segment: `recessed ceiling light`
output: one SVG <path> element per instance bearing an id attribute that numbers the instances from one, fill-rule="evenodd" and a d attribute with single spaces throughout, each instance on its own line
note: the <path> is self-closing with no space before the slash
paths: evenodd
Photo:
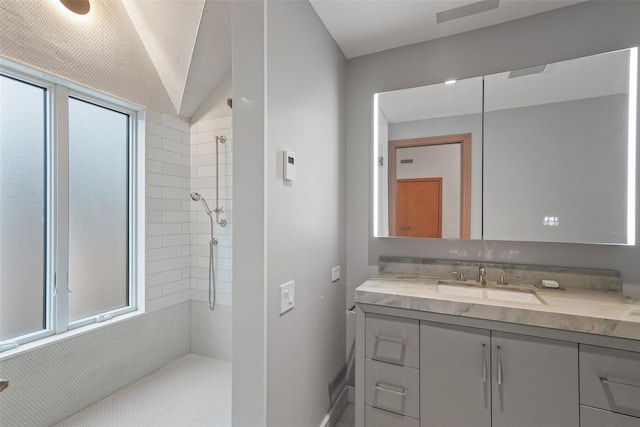
<path id="1" fill-rule="evenodd" d="M 456 80 L 454 79 L 449 80 L 445 81 L 445 84 L 449 85 L 457 83 L 456 82 Z"/>
<path id="2" fill-rule="evenodd" d="M 81 15 L 85 15 L 90 12 L 91 6 L 89 0 L 60 0 L 61 3 L 70 11 L 76 14 Z"/>
<path id="3" fill-rule="evenodd" d="M 499 0 L 483 0 L 465 5 L 436 13 L 437 22 L 438 24 L 449 21 L 498 8 L 499 4 Z"/>

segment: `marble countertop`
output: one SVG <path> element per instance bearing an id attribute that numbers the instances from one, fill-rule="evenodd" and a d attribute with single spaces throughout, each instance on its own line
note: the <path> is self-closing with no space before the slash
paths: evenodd
<path id="1" fill-rule="evenodd" d="M 394 273 L 381 273 L 368 280 L 355 290 L 355 302 L 467 317 L 558 329 L 640 340 L 640 300 L 630 298 L 619 292 L 586 290 L 569 288 L 565 291 L 540 289 L 530 285 L 507 285 L 513 289 L 534 291 L 545 304 L 536 304 L 448 295 L 438 292 L 438 278 Z"/>

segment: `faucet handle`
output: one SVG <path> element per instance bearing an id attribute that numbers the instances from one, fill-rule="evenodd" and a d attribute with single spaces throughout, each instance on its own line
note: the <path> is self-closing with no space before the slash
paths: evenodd
<path id="1" fill-rule="evenodd" d="M 508 284 L 507 280 L 515 280 L 519 279 L 519 276 L 501 275 L 499 280 L 497 282 L 498 285 L 506 285 Z"/>
<path id="2" fill-rule="evenodd" d="M 461 281 L 465 281 L 465 277 L 463 273 L 457 272 L 455 271 L 450 274 L 453 275 L 456 280 Z"/>

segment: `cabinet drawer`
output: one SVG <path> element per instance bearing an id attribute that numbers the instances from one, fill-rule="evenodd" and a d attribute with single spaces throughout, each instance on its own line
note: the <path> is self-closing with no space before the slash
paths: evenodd
<path id="1" fill-rule="evenodd" d="M 586 405 L 636 417 L 640 417 L 640 353 L 583 345 L 580 348 L 580 403 Z"/>
<path id="2" fill-rule="evenodd" d="M 415 418 L 419 418 L 419 370 L 414 368 L 404 367 L 377 361 L 365 359 L 365 402 L 367 405 L 405 415 Z"/>
<path id="3" fill-rule="evenodd" d="M 365 357 L 374 360 L 378 360 L 394 364 L 419 368 L 419 324 L 418 320 L 380 315 L 370 314 L 366 316 L 365 329 Z"/>
<path id="4" fill-rule="evenodd" d="M 612 412 L 585 406 L 580 406 L 580 419 L 581 417 L 580 427 L 640 427 L 640 418 L 633 417 L 614 413 Z"/>
<path id="5" fill-rule="evenodd" d="M 378 409 L 367 405 L 365 408 L 365 423 L 366 427 L 419 427 L 419 421 L 415 419 L 402 415 Z"/>

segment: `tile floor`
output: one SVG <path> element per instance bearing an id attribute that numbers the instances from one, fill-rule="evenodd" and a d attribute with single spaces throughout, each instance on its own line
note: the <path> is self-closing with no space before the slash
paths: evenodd
<path id="1" fill-rule="evenodd" d="M 79 412 L 56 425 L 56 427 L 149 427 L 164 426 L 169 427 L 204 426 L 231 427 L 231 362 L 223 361 L 190 353 Z"/>
<path id="2" fill-rule="evenodd" d="M 354 405 L 351 403 L 349 403 L 343 412 L 341 417 L 335 427 L 354 427 L 355 423 L 355 416 Z"/>
<path id="3" fill-rule="evenodd" d="M 55 427 L 195 427 L 199 426 L 216 427 L 231 427 L 231 362 L 223 361 L 190 353 L 89 407 L 58 423 Z M 353 427 L 355 422 L 353 404 L 348 404 L 335 427 Z"/>

